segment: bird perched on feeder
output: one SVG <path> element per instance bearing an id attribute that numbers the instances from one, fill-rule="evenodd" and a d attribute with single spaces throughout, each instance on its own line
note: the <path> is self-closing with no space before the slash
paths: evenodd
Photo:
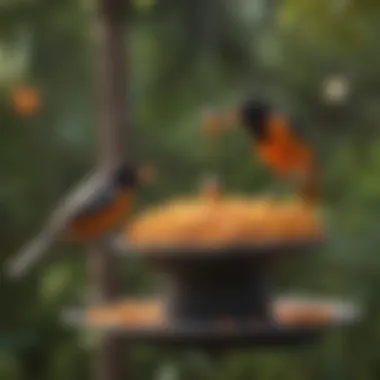
<path id="1" fill-rule="evenodd" d="M 10 277 L 20 277 L 46 255 L 56 242 L 72 242 L 87 243 L 97 241 L 109 236 L 130 214 L 135 196 L 136 189 L 141 182 L 151 182 L 154 178 L 154 173 L 151 168 L 146 167 L 138 168 L 124 164 L 108 172 L 96 172 L 84 179 L 83 183 L 59 205 L 48 221 L 45 228 L 30 242 L 25 246 L 15 258 L 11 260 L 7 268 Z"/>
<path id="2" fill-rule="evenodd" d="M 253 154 L 258 155 L 262 162 L 268 166 L 279 176 L 283 178 L 290 177 L 296 179 L 300 186 L 299 191 L 301 197 L 306 201 L 311 202 L 315 202 L 319 196 L 317 168 L 317 163 L 315 155 L 312 148 L 305 139 L 301 137 L 295 126 L 284 116 L 276 113 L 269 104 L 259 100 L 249 100 L 241 105 L 236 109 L 232 111 L 222 112 L 210 112 L 205 115 L 204 122 L 204 127 L 207 133 L 215 137 L 220 133 L 241 125 L 257 148 L 252 150 Z"/>

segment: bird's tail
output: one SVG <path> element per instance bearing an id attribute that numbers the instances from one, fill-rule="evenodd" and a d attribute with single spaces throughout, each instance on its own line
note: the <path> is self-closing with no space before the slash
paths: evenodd
<path id="1" fill-rule="evenodd" d="M 25 245 L 25 247 L 21 249 L 17 256 L 9 261 L 6 266 L 6 274 L 11 278 L 19 278 L 21 277 L 41 260 L 52 246 L 55 240 L 54 235 L 46 233 L 42 233 Z"/>

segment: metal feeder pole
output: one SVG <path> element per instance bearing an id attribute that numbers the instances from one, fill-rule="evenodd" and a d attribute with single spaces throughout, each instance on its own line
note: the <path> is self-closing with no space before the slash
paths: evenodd
<path id="1" fill-rule="evenodd" d="M 98 43 L 97 58 L 99 63 L 97 76 L 98 94 L 98 131 L 99 149 L 98 154 L 100 169 L 106 171 L 123 161 L 134 162 L 134 155 L 132 149 L 131 126 L 129 119 L 128 97 L 127 90 L 128 83 L 127 64 L 127 49 L 125 39 L 125 17 L 129 8 L 129 0 L 96 0 L 97 12 Z M 119 290 L 116 257 L 113 253 L 110 244 L 104 241 L 93 244 L 89 249 L 89 269 L 94 295 L 100 302 L 107 302 L 117 297 Z M 93 380 L 112 380 L 131 379 L 128 362 L 128 349 L 117 337 L 104 334 L 101 339 L 97 356 L 94 360 Z M 125 373 L 125 367 L 128 367 L 128 373 Z"/>

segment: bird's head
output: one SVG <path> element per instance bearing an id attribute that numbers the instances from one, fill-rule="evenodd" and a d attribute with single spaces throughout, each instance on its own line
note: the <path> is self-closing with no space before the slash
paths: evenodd
<path id="1" fill-rule="evenodd" d="M 266 123 L 271 113 L 270 105 L 260 100 L 249 100 L 242 104 L 239 109 L 238 112 L 240 124 L 244 127 L 249 134 L 259 140 L 265 137 L 266 131 Z"/>
<path id="2" fill-rule="evenodd" d="M 220 111 L 209 111 L 204 115 L 203 122 L 203 128 L 208 135 L 216 136 L 220 134 L 236 128 L 244 128 L 249 134 L 255 138 L 260 139 L 265 136 L 265 124 L 271 113 L 271 109 L 268 103 L 260 100 L 252 99 L 244 102 L 232 109 Z"/>
<path id="3" fill-rule="evenodd" d="M 138 178 L 135 167 L 131 165 L 124 164 L 118 168 L 116 172 L 115 179 L 115 180 L 119 186 L 123 187 L 133 187 L 137 184 L 138 180 Z"/>
<path id="4" fill-rule="evenodd" d="M 137 166 L 124 164 L 120 167 L 119 167 L 116 173 L 116 181 L 120 186 L 124 188 L 133 187 L 140 183 L 149 183 L 154 182 L 156 177 L 156 173 L 155 168 L 147 165 Z"/>

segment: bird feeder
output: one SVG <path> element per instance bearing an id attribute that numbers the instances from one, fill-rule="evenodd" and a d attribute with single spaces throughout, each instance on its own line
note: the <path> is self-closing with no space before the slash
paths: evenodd
<path id="1" fill-rule="evenodd" d="M 315 208 L 301 202 L 275 200 L 267 197 L 257 198 L 234 195 L 223 195 L 221 187 L 215 181 L 206 183 L 199 197 L 177 199 L 147 210 L 125 227 L 125 241 L 121 256 L 127 259 L 141 258 L 166 277 L 167 283 L 161 297 L 145 299 L 126 299 L 110 305 L 90 308 L 84 312 L 71 314 L 71 322 L 80 323 L 124 335 L 129 342 L 190 346 L 206 349 L 214 347 L 223 348 L 264 345 L 292 345 L 311 342 L 321 334 L 326 327 L 351 321 L 357 317 L 357 312 L 352 305 L 311 300 L 278 297 L 274 294 L 272 285 L 273 271 L 291 258 L 306 256 L 323 247 L 325 240 L 325 232 Z"/>

